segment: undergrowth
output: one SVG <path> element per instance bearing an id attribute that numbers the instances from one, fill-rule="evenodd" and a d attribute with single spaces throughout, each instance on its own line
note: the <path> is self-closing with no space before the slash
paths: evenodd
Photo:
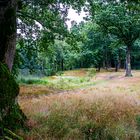
<path id="1" fill-rule="evenodd" d="M 26 77 L 20 76 L 22 77 L 18 77 L 17 82 L 20 84 L 28 84 L 26 85 L 30 84 L 28 85 L 33 84 L 40 85 L 44 85 L 48 84 L 48 81 L 46 80 L 42 80 L 41 78 L 37 77 L 31 77 L 33 76 Z"/>
<path id="2" fill-rule="evenodd" d="M 138 106 L 136 106 L 135 100 L 131 100 L 131 98 L 125 95 L 118 96 L 109 94 L 109 95 L 105 94 L 101 95 L 95 94 L 94 96 L 90 94 L 82 95 L 75 95 L 66 95 L 54 97 L 47 102 L 48 110 L 45 115 L 41 114 L 34 116 L 34 120 L 38 124 L 34 126 L 30 133 L 25 135 L 32 138 L 35 140 L 46 140 L 50 139 L 50 140 L 54 139 L 59 140 L 59 139 L 64 140 L 140 140 L 140 134 L 138 128 L 139 117 L 136 121 L 136 117 L 140 111 Z"/>
<path id="3" fill-rule="evenodd" d="M 90 68 L 86 73 L 82 70 L 80 73 L 71 71 L 70 73 L 58 74 L 57 76 L 47 77 L 39 79 L 39 80 L 48 82 L 42 86 L 38 86 L 32 87 L 33 89 L 29 86 L 28 88 L 34 93 L 38 92 L 38 90 L 44 93 L 53 92 L 45 89 L 49 86 L 58 89 L 63 89 L 61 94 L 54 94 L 47 96 L 40 96 L 36 98 L 27 99 L 21 98 L 20 103 L 21 107 L 29 119 L 29 124 L 31 127 L 31 131 L 25 134 L 20 132 L 24 139 L 39 140 L 140 140 L 140 105 L 139 101 L 140 97 L 139 92 L 139 81 L 140 77 L 139 73 L 135 73 L 137 77 L 129 79 L 121 76 L 123 74 L 119 73 L 116 77 L 116 73 L 101 73 L 101 75 L 97 75 L 97 78 Z M 69 91 L 64 94 L 63 90 L 67 90 L 70 89 L 76 89 L 78 90 Z M 26 84 L 24 89 L 26 91 Z M 37 90 L 35 92 L 34 87 Z M 86 88 L 86 86 L 90 86 Z"/>
<path id="4" fill-rule="evenodd" d="M 93 85 L 96 83 L 92 81 L 91 82 L 91 78 L 95 77 L 96 73 L 95 69 L 92 68 L 91 70 L 91 68 L 86 70 L 85 71 L 84 75 L 78 77 L 74 76 L 68 76 L 63 73 L 62 72 L 57 74 L 56 76 L 48 77 L 44 77 L 42 78 L 30 76 L 26 77 L 23 76 L 19 76 L 17 80 L 19 84 L 23 84 L 30 85 L 28 84 L 34 85 L 32 84 L 37 85 L 45 85 L 49 87 L 52 87 L 57 89 L 66 90 L 76 89 L 77 88 L 84 87 L 88 86 Z"/>

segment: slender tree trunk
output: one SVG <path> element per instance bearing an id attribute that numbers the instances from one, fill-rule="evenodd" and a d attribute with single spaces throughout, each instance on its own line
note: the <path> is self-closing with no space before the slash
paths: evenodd
<path id="1" fill-rule="evenodd" d="M 108 70 L 108 62 L 107 49 L 105 45 L 103 49 L 104 49 L 103 55 L 104 54 L 103 64 L 103 68 L 106 70 Z"/>
<path id="2" fill-rule="evenodd" d="M 115 63 L 115 72 L 119 72 L 118 71 L 120 68 L 120 58 L 119 55 Z"/>
<path id="3" fill-rule="evenodd" d="M 61 64 L 61 70 L 64 71 L 64 59 L 62 57 Z"/>
<path id="4" fill-rule="evenodd" d="M 115 72 L 118 72 L 118 59 L 115 63 Z"/>
<path id="5" fill-rule="evenodd" d="M 125 76 L 127 77 L 131 77 L 132 76 L 131 69 L 131 55 L 130 54 L 131 50 L 129 49 L 132 47 L 127 46 L 126 55 L 126 72 Z"/>
<path id="6" fill-rule="evenodd" d="M 101 66 L 100 62 L 98 65 L 98 70 L 96 71 L 100 72 Z"/>
<path id="7" fill-rule="evenodd" d="M 120 69 L 121 65 L 121 58 L 120 53 L 121 53 L 119 48 L 118 53 L 118 71 Z"/>

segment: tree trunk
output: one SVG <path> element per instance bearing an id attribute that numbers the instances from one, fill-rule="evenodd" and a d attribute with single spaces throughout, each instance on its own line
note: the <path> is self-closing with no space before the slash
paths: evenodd
<path id="1" fill-rule="evenodd" d="M 118 71 L 120 68 L 120 58 L 119 55 L 115 63 L 115 72 L 119 72 Z"/>
<path id="2" fill-rule="evenodd" d="M 115 72 L 118 72 L 118 61 L 116 61 L 115 64 Z"/>
<path id="3" fill-rule="evenodd" d="M 64 59 L 62 57 L 61 64 L 61 70 L 64 71 Z"/>
<path id="4" fill-rule="evenodd" d="M 13 62 L 15 53 L 16 43 L 16 13 L 17 1 L 15 0 L 3 0 L 1 1 L 0 2 L 0 62 L 5 63 L 6 63 L 10 71 L 12 70 Z"/>
<path id="5" fill-rule="evenodd" d="M 128 77 L 132 77 L 131 68 L 131 55 L 130 54 L 131 50 L 129 49 L 132 47 L 127 46 L 126 55 L 126 72 L 125 76 Z"/>
<path id="6" fill-rule="evenodd" d="M 0 129 L 8 128 L 13 130 L 23 126 L 25 119 L 26 118 L 20 109 L 18 104 L 17 101 L 17 97 L 19 93 L 19 87 L 17 83 L 15 81 L 13 77 L 10 72 L 12 69 L 15 51 L 16 45 L 16 16 L 17 0 L 0 0 L 0 86 Z M 0 136 L 2 135 L 1 133 Z"/>
<path id="7" fill-rule="evenodd" d="M 98 67 L 97 71 L 100 72 L 101 66 L 100 62 L 98 65 Z"/>

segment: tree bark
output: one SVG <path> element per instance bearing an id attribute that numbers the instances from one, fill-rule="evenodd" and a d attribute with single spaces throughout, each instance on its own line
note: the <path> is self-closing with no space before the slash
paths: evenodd
<path id="1" fill-rule="evenodd" d="M 16 44 L 16 14 L 17 4 L 17 0 L 0 0 L 0 86 L 0 129 L 2 129 L 6 128 L 14 130 L 15 129 L 24 127 L 24 123 L 26 119 L 26 118 L 20 109 L 20 108 L 17 101 L 17 97 L 19 93 L 19 87 L 10 72 L 12 69 L 15 52 Z M 0 136 L 2 135 L 1 133 Z"/>
<path id="2" fill-rule="evenodd" d="M 119 72 L 118 71 L 120 68 L 121 63 L 120 56 L 120 50 L 118 50 L 118 55 L 116 56 L 115 67 L 115 72 Z"/>
<path id="3" fill-rule="evenodd" d="M 131 52 L 130 48 L 132 47 L 128 46 L 127 45 L 126 56 L 126 72 L 125 76 L 128 77 L 132 77 L 131 68 L 131 57 L 130 52 Z"/>
<path id="4" fill-rule="evenodd" d="M 7 64 L 8 67 L 10 71 L 12 70 L 13 62 L 15 53 L 16 45 L 16 13 L 17 1 L 15 0 L 1 0 L 0 3 L 0 62 Z"/>
<path id="5" fill-rule="evenodd" d="M 115 72 L 118 72 L 119 66 L 118 68 L 119 63 L 118 65 L 118 59 L 115 63 Z"/>
<path id="6" fill-rule="evenodd" d="M 62 57 L 61 64 L 61 70 L 64 71 L 64 59 Z"/>

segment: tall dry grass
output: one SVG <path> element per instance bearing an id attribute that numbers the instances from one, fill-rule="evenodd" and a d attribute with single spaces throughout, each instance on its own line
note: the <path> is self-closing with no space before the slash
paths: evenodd
<path id="1" fill-rule="evenodd" d="M 140 105 L 139 101 L 135 95 L 129 95 L 125 93 L 118 94 L 112 93 L 94 93 L 93 91 L 89 93 L 79 94 L 65 94 L 55 95 L 47 97 L 45 96 L 33 102 L 30 102 L 30 107 L 25 104 L 21 104 L 24 111 L 28 114 L 30 118 L 36 122 L 31 131 L 27 136 L 36 140 L 60 139 L 69 140 L 87 140 L 85 139 L 92 140 L 139 140 L 140 138 L 139 132 L 137 126 L 136 120 L 136 116 L 140 114 Z"/>
<path id="2" fill-rule="evenodd" d="M 90 71 L 81 70 L 79 71 L 71 71 L 64 74 L 64 77 L 50 77 L 46 80 L 54 83 L 50 87 L 63 87 L 64 91 L 51 90 L 51 89 L 45 86 L 25 86 L 21 87 L 22 96 L 20 96 L 19 101 L 21 107 L 29 119 L 28 125 L 32 128 L 30 132 L 23 135 L 25 140 L 90 140 L 140 140 L 140 71 L 133 71 L 134 77 L 128 78 L 124 77 L 124 73 L 122 72 L 115 73 L 111 72 L 105 72 L 97 73 L 96 77 L 95 75 L 90 76 Z M 67 91 L 66 89 L 69 89 L 69 86 L 75 87 L 77 88 L 71 91 Z M 43 93 L 56 93 L 59 92 L 59 94 L 56 94 L 47 96 Z M 88 82 L 85 78 L 89 73 L 90 80 Z M 65 78 L 70 76 L 74 79 Z M 32 97 L 29 95 L 33 95 Z"/>

